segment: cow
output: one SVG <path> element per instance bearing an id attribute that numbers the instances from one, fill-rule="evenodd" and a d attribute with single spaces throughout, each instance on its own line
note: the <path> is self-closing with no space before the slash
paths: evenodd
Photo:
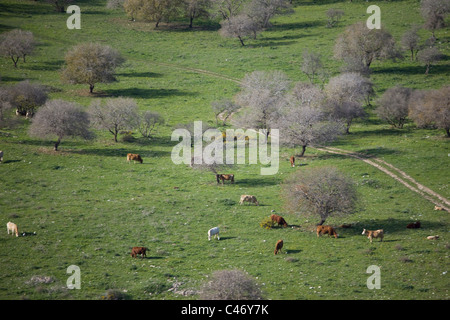
<path id="1" fill-rule="evenodd" d="M 285 221 L 283 217 L 273 214 L 270 217 L 270 218 L 273 222 L 278 224 L 279 226 L 282 225 L 283 227 L 287 227 L 288 226 L 286 221 Z"/>
<path id="2" fill-rule="evenodd" d="M 338 238 L 338 235 L 335 230 L 331 226 L 325 225 L 318 225 L 316 230 L 317 236 L 318 237 L 322 234 L 328 234 L 329 237 L 333 236 L 336 238 Z"/>
<path id="3" fill-rule="evenodd" d="M 131 256 L 135 258 L 136 256 L 140 254 L 142 259 L 144 256 L 146 256 L 146 251 L 149 250 L 145 247 L 133 247 L 131 252 Z"/>
<path id="4" fill-rule="evenodd" d="M 221 180 L 222 184 L 224 184 L 224 180 L 230 181 L 230 183 L 234 183 L 234 174 L 216 174 L 216 179 L 219 184 Z"/>
<path id="5" fill-rule="evenodd" d="M 430 240 L 435 240 L 439 239 L 439 236 L 437 235 L 433 236 L 427 236 L 427 239 Z"/>
<path id="6" fill-rule="evenodd" d="M 219 231 L 219 227 L 213 227 L 215 228 L 211 228 L 208 232 L 208 240 L 210 241 L 212 236 L 213 236 L 219 240 L 220 240 Z"/>
<path id="7" fill-rule="evenodd" d="M 409 223 L 406 227 L 407 228 L 412 229 L 416 228 L 420 228 L 421 226 L 420 221 L 416 221 L 418 222 Z"/>
<path id="8" fill-rule="evenodd" d="M 275 247 L 274 253 L 275 255 L 280 252 L 281 254 L 281 250 L 283 246 L 283 240 L 278 240 Z"/>
<path id="9" fill-rule="evenodd" d="M 135 164 L 137 160 L 138 161 L 139 161 L 142 165 L 143 161 L 140 155 L 139 154 L 135 154 L 129 153 L 127 155 L 127 160 L 128 164 L 131 160 L 133 160 Z"/>
<path id="10" fill-rule="evenodd" d="M 240 202 L 239 202 L 241 206 L 244 202 L 255 203 L 258 207 L 259 205 L 259 204 L 255 196 L 251 195 L 241 195 Z"/>
<path id="11" fill-rule="evenodd" d="M 4 155 L 3 151 L 0 151 L 0 162 L 3 162 L 3 155 Z"/>
<path id="12" fill-rule="evenodd" d="M 8 222 L 7 225 L 7 234 L 8 232 L 8 235 L 10 230 L 12 235 L 13 234 L 15 233 L 16 237 L 20 236 L 17 234 L 19 234 L 18 232 L 18 228 L 16 224 L 12 222 Z"/>
<path id="13" fill-rule="evenodd" d="M 442 207 L 440 206 L 436 206 L 435 204 L 434 210 L 440 211 L 444 211 L 446 210 Z"/>
<path id="14" fill-rule="evenodd" d="M 373 238 L 380 238 L 380 242 L 382 241 L 384 237 L 384 233 L 383 229 L 374 230 L 374 231 L 363 229 L 362 235 L 367 234 L 367 236 L 371 243 L 372 243 Z"/>
<path id="15" fill-rule="evenodd" d="M 296 157 L 292 156 L 291 155 L 290 160 L 291 167 L 295 167 L 295 158 Z"/>

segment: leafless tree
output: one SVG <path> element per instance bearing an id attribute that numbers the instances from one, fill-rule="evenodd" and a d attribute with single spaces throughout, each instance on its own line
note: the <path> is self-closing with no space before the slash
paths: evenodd
<path id="1" fill-rule="evenodd" d="M 203 284 L 200 290 L 200 298 L 204 300 L 259 300 L 263 298 L 261 290 L 253 278 L 246 273 L 236 269 L 234 270 L 223 270 L 215 271 L 207 282 Z M 220 290 L 216 289 L 220 287 Z"/>
<path id="2" fill-rule="evenodd" d="M 223 20 L 228 20 L 232 17 L 233 17 L 237 15 L 242 11 L 243 5 L 245 2 L 245 0 L 212 0 L 213 6 L 213 11 L 219 15 Z M 215 14 L 212 15 L 215 16 Z"/>
<path id="3" fill-rule="evenodd" d="M 412 89 L 399 86 L 394 87 L 390 88 L 382 95 L 378 101 L 377 105 L 376 114 L 383 120 L 384 120 L 393 126 L 397 128 L 403 128 L 408 116 L 410 99 L 413 90 Z"/>
<path id="4" fill-rule="evenodd" d="M 392 59 L 401 58 L 401 54 L 396 47 L 394 39 L 390 33 L 384 29 L 368 29 L 364 22 L 358 22 L 348 27 L 337 39 L 334 50 L 335 57 L 344 61 L 347 65 L 347 71 L 367 72 L 372 62 L 377 59 Z M 348 68 L 349 66 L 353 68 L 352 70 Z"/>
<path id="5" fill-rule="evenodd" d="M 244 14 L 238 14 L 240 15 L 233 16 L 221 22 L 221 28 L 219 32 L 223 37 L 238 38 L 242 46 L 245 46 L 244 39 L 251 36 L 255 39 L 257 34 L 261 31 L 261 27 L 252 19 L 248 15 Z"/>
<path id="6" fill-rule="evenodd" d="M 46 0 L 46 2 L 50 3 L 54 8 L 57 12 L 65 12 L 65 6 L 73 2 L 73 0 Z"/>
<path id="7" fill-rule="evenodd" d="M 18 60 L 22 57 L 24 63 L 26 60 L 26 56 L 32 54 L 33 50 L 34 52 L 35 42 L 34 37 L 32 32 L 19 29 L 15 29 L 4 33 L 0 36 L 0 54 L 7 57 L 11 58 L 13 62 L 15 67 L 17 67 Z"/>
<path id="8" fill-rule="evenodd" d="M 16 84 L 13 86 L 6 88 L 5 92 L 6 96 L 5 99 L 7 99 L 10 105 L 16 110 L 16 114 L 31 117 L 33 116 L 37 108 L 42 105 L 47 101 L 48 96 L 45 88 L 41 85 L 32 83 L 28 80 L 26 80 Z"/>
<path id="9" fill-rule="evenodd" d="M 439 61 L 443 58 L 443 54 L 435 47 L 434 46 L 432 47 L 428 47 L 422 50 L 418 53 L 417 58 L 420 62 L 426 66 L 425 74 L 428 75 L 429 72 L 432 65 L 433 64 Z"/>
<path id="10" fill-rule="evenodd" d="M 413 25 L 411 29 L 407 30 L 403 35 L 401 41 L 401 43 L 404 49 L 409 50 L 411 53 L 411 60 L 414 60 L 414 56 L 418 57 L 417 56 L 417 54 L 420 48 L 420 44 L 419 43 L 420 37 L 418 33 L 420 26 L 417 25 Z"/>
<path id="11" fill-rule="evenodd" d="M 415 90 L 410 100 L 409 111 L 409 117 L 415 122 L 418 127 L 423 127 L 430 126 L 442 129 L 444 129 L 448 137 L 450 137 L 450 86 L 445 86 L 440 89 L 424 91 L 425 90 Z"/>
<path id="12" fill-rule="evenodd" d="M 150 138 L 151 135 L 154 130 L 159 126 L 163 124 L 164 124 L 165 120 L 164 119 L 159 113 L 150 111 L 146 111 L 140 116 L 139 121 L 139 130 L 142 135 L 147 138 Z"/>
<path id="13" fill-rule="evenodd" d="M 115 80 L 114 74 L 117 67 L 121 65 L 124 61 L 119 52 L 108 46 L 101 45 L 96 43 L 84 43 L 72 47 L 67 53 L 65 57 L 66 64 L 62 71 L 62 79 L 70 83 L 79 84 L 88 84 L 90 89 L 90 93 L 92 93 L 95 85 L 98 83 L 107 83 Z"/>
<path id="14" fill-rule="evenodd" d="M 321 56 L 320 53 L 316 53 L 307 49 L 303 51 L 303 60 L 301 69 L 307 76 L 311 83 L 314 83 L 315 78 L 320 75 L 323 71 L 323 64 L 321 60 Z"/>
<path id="15" fill-rule="evenodd" d="M 138 125 L 138 108 L 136 102 L 130 98 L 119 97 L 119 98 L 106 99 L 105 103 L 103 105 L 100 100 L 94 100 L 89 109 L 90 118 L 92 123 L 96 128 L 108 130 L 114 137 L 114 141 L 117 142 L 117 136 L 121 130 L 130 130 L 134 128 Z"/>
<path id="16" fill-rule="evenodd" d="M 29 129 L 29 135 L 41 138 L 51 138 L 56 137 L 56 141 L 54 145 L 54 150 L 57 151 L 62 139 L 66 137 L 81 137 L 85 139 L 89 139 L 93 137 L 92 133 L 89 130 L 89 119 L 88 115 L 78 104 L 61 100 L 50 100 L 42 107 L 38 109 Z"/>
<path id="17" fill-rule="evenodd" d="M 290 82 L 285 74 L 280 71 L 273 71 L 269 72 L 261 71 L 255 71 L 245 76 L 241 84 L 241 90 L 236 97 L 236 101 L 239 105 L 243 106 L 243 110 L 233 118 L 233 123 L 240 128 L 248 128 L 265 130 L 267 137 L 270 133 L 270 128 L 277 116 L 278 106 L 283 100 L 290 86 Z"/>
<path id="18" fill-rule="evenodd" d="M 225 126 L 227 121 L 230 116 L 240 108 L 241 107 L 230 100 L 226 99 L 219 101 L 215 101 L 211 103 L 212 110 L 215 116 L 216 121 L 216 125 L 218 125 L 220 116 L 222 119 L 222 125 Z"/>
<path id="19" fill-rule="evenodd" d="M 275 15 L 280 14 L 292 12 L 291 5 L 287 0 L 251 0 L 246 8 L 246 12 L 249 17 L 254 21 L 262 28 L 266 28 L 270 26 L 270 19 L 274 17 Z"/>
<path id="20" fill-rule="evenodd" d="M 12 107 L 11 103 L 10 102 L 8 89 L 3 87 L 0 87 L 0 128 L 4 119 L 4 115 L 6 111 L 10 110 Z"/>
<path id="21" fill-rule="evenodd" d="M 425 22 L 424 27 L 432 32 L 432 36 L 435 37 L 435 30 L 445 27 L 445 21 L 446 17 L 450 11 L 450 0 L 421 0 L 421 11 L 423 18 L 424 16 Z"/>
<path id="22" fill-rule="evenodd" d="M 344 14 L 345 14 L 343 10 L 338 9 L 330 8 L 326 13 L 328 19 L 327 22 L 327 27 L 330 28 L 335 27 L 338 23 Z"/>
<path id="23" fill-rule="evenodd" d="M 357 206 L 358 197 L 355 184 L 351 179 L 334 167 L 317 167 L 306 170 L 297 171 L 291 175 L 282 185 L 282 192 L 286 209 L 290 212 L 308 216 L 316 216 L 320 217 L 319 225 L 322 225 L 329 216 L 340 216 L 350 214 L 354 212 Z"/>

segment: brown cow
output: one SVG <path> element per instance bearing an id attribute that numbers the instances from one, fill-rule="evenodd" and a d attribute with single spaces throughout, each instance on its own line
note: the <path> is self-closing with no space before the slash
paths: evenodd
<path id="1" fill-rule="evenodd" d="M 280 226 L 281 224 L 283 227 L 287 227 L 288 226 L 286 221 L 285 221 L 283 217 L 282 217 L 274 214 L 273 213 L 270 217 L 272 221 L 276 223 Z"/>
<path id="2" fill-rule="evenodd" d="M 283 240 L 278 240 L 276 244 L 275 250 L 274 252 L 275 256 L 279 251 L 280 253 L 283 246 Z"/>
<path id="3" fill-rule="evenodd" d="M 217 183 L 220 183 L 221 180 L 223 185 L 224 184 L 224 180 L 231 181 L 229 182 L 234 183 L 234 175 L 232 174 L 216 174 Z"/>
<path id="4" fill-rule="evenodd" d="M 336 238 L 338 238 L 338 235 L 335 230 L 331 226 L 323 225 L 319 225 L 316 230 L 317 236 L 318 237 L 322 234 L 327 234 L 330 236 L 328 237 L 333 236 Z"/>
<path id="5" fill-rule="evenodd" d="M 140 254 L 142 259 L 145 255 L 146 257 L 146 252 L 148 249 L 144 247 L 133 247 L 132 249 L 131 256 L 135 258 L 136 256 Z"/>
<path id="6" fill-rule="evenodd" d="M 367 236 L 371 243 L 372 243 L 373 238 L 380 238 L 380 241 L 382 241 L 384 237 L 384 233 L 383 229 L 374 230 L 374 231 L 363 229 L 362 235 L 363 234 L 367 234 Z"/>
<path id="7" fill-rule="evenodd" d="M 416 221 L 418 222 L 409 223 L 406 227 L 407 228 L 413 229 L 416 228 L 420 228 L 421 226 L 420 221 Z"/>
<path id="8" fill-rule="evenodd" d="M 295 158 L 296 157 L 292 156 L 290 158 L 291 167 L 295 167 Z"/>
<path id="9" fill-rule="evenodd" d="M 136 161 L 139 161 L 142 165 L 143 161 L 140 155 L 139 154 L 135 154 L 129 153 L 127 155 L 127 162 L 131 162 L 129 161 L 133 160 L 135 164 Z"/>

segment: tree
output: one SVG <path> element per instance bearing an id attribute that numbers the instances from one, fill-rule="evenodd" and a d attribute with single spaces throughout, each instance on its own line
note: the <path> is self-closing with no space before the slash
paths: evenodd
<path id="1" fill-rule="evenodd" d="M 384 120 L 393 126 L 397 128 L 402 128 L 408 116 L 410 99 L 413 90 L 412 89 L 399 86 L 394 86 L 396 87 L 389 88 L 381 97 L 378 102 L 378 106 L 376 110 L 376 113 L 380 119 Z"/>
<path id="2" fill-rule="evenodd" d="M 65 59 L 66 65 L 62 70 L 62 79 L 70 83 L 79 84 L 88 84 L 90 89 L 90 93 L 92 93 L 95 85 L 98 83 L 107 83 L 115 80 L 114 74 L 117 67 L 121 65 L 124 61 L 119 52 L 108 46 L 101 45 L 96 43 L 85 43 L 74 46 L 67 52 Z"/>
<path id="3" fill-rule="evenodd" d="M 209 14 L 208 10 L 211 8 L 212 4 L 212 0 L 184 0 L 185 14 L 189 19 L 189 28 L 193 28 L 193 20 L 201 17 L 207 17 Z"/>
<path id="4" fill-rule="evenodd" d="M 26 55 L 30 55 L 34 50 L 35 42 L 34 37 L 32 32 L 19 29 L 16 29 L 3 33 L 0 38 L 0 54 L 7 57 L 11 58 L 16 69 L 19 58 L 23 57 L 23 62 L 26 62 Z"/>
<path id="5" fill-rule="evenodd" d="M 265 28 L 270 27 L 270 19 L 274 17 L 275 15 L 280 14 L 287 12 L 290 12 L 291 6 L 287 0 L 252 0 L 248 5 L 246 11 L 247 15 L 253 19 L 261 28 Z"/>
<path id="6" fill-rule="evenodd" d="M 245 37 L 252 36 L 255 38 L 256 36 L 261 30 L 260 26 L 246 14 L 238 14 L 240 15 L 230 17 L 230 18 L 225 20 L 221 22 L 221 28 L 219 32 L 223 37 L 238 38 L 242 46 L 245 46 L 244 39 Z"/>
<path id="7" fill-rule="evenodd" d="M 43 105 L 47 100 L 48 96 L 46 91 L 44 87 L 38 84 L 33 84 L 28 80 L 20 82 L 13 86 L 6 89 L 6 98 L 11 106 L 16 109 L 16 115 L 23 115 L 28 117 L 32 117 L 38 107 Z"/>
<path id="8" fill-rule="evenodd" d="M 297 171 L 290 176 L 282 185 L 282 192 L 286 209 L 291 212 L 307 216 L 318 216 L 320 219 L 319 225 L 322 225 L 329 216 L 340 216 L 350 214 L 355 211 L 358 199 L 355 184 L 352 180 L 337 169 L 333 167 L 318 167 L 303 171 Z"/>
<path id="9" fill-rule="evenodd" d="M 391 59 L 400 58 L 401 56 L 395 45 L 395 41 L 391 34 L 384 29 L 368 29 L 364 22 L 358 22 L 348 27 L 337 39 L 334 50 L 335 57 L 344 61 L 350 69 L 348 67 L 347 71 L 355 71 L 363 74 L 367 72 L 370 67 L 371 63 L 377 59 Z"/>
<path id="10" fill-rule="evenodd" d="M 164 124 L 165 120 L 164 119 L 159 113 L 150 111 L 146 111 L 140 116 L 139 123 L 139 130 L 142 135 L 147 138 L 150 138 L 151 134 L 155 130 L 157 126 Z"/>
<path id="11" fill-rule="evenodd" d="M 145 0 L 125 0 L 123 4 L 123 6 L 124 10 L 129 17 L 131 21 L 135 21 L 137 18 L 141 8 L 143 5 L 143 1 Z"/>
<path id="12" fill-rule="evenodd" d="M 258 300 L 262 299 L 262 294 L 261 290 L 253 279 L 247 274 L 239 270 L 223 270 L 215 271 L 210 278 L 210 280 L 202 285 L 200 292 L 201 299 L 206 300 Z M 216 289 L 220 287 L 220 291 Z"/>
<path id="13" fill-rule="evenodd" d="M 326 13 L 328 19 L 327 22 L 327 27 L 330 28 L 335 27 L 344 14 L 345 14 L 343 10 L 338 9 L 330 8 Z"/>
<path id="14" fill-rule="evenodd" d="M 414 56 L 415 54 L 417 58 L 417 52 L 419 51 L 420 47 L 419 42 L 420 38 L 418 34 L 418 32 L 420 28 L 420 26 L 415 25 L 410 29 L 406 31 L 402 37 L 401 42 L 402 45 L 404 49 L 409 50 L 411 53 L 411 60 L 414 60 Z"/>
<path id="15" fill-rule="evenodd" d="M 425 22 L 424 27 L 432 32 L 432 36 L 435 37 L 435 30 L 445 27 L 445 21 L 446 17 L 450 11 L 450 0 L 421 0 L 421 11 L 423 18 L 424 16 Z"/>
<path id="16" fill-rule="evenodd" d="M 425 74 L 428 75 L 431 65 L 439 61 L 443 58 L 443 54 L 435 47 L 429 47 L 427 48 L 422 50 L 418 53 L 417 58 L 420 62 L 426 66 Z"/>
<path id="17" fill-rule="evenodd" d="M 138 108 L 136 102 L 130 98 L 118 97 L 120 98 L 109 99 L 103 104 L 98 100 L 94 100 L 89 109 L 89 113 L 93 124 L 96 128 L 108 130 L 114 137 L 114 141 L 118 143 L 117 136 L 121 130 L 130 130 L 134 128 L 138 125 Z"/>
<path id="18" fill-rule="evenodd" d="M 303 60 L 301 69 L 307 76 L 311 83 L 314 83 L 315 78 L 320 75 L 323 71 L 323 65 L 321 59 L 321 54 L 317 53 L 307 50 L 306 49 L 303 53 Z"/>
<path id="19" fill-rule="evenodd" d="M 448 137 L 450 137 L 450 86 L 445 86 L 438 90 L 420 91 L 416 90 L 410 100 L 409 111 L 409 117 L 416 123 L 418 127 L 423 127 L 430 126 L 442 129 L 444 129 Z"/>
<path id="20" fill-rule="evenodd" d="M 65 6 L 71 3 L 72 3 L 73 0 L 46 0 L 46 2 L 50 3 L 54 7 L 57 12 L 65 12 Z"/>
<path id="21" fill-rule="evenodd" d="M 168 21 L 172 18 L 177 15 L 181 5 L 181 0 L 142 0 L 142 4 L 138 14 L 143 20 L 155 22 L 155 28 L 159 27 L 159 23 L 164 20 Z"/>
<path id="22" fill-rule="evenodd" d="M 218 125 L 219 119 L 220 114 L 222 118 L 222 125 L 225 126 L 227 121 L 230 116 L 240 108 L 240 106 L 227 99 L 219 101 L 215 101 L 211 103 L 212 110 L 215 116 L 216 121 L 216 125 Z"/>
<path id="23" fill-rule="evenodd" d="M 64 137 L 81 137 L 85 139 L 91 139 L 93 136 L 89 129 L 89 119 L 88 115 L 78 104 L 61 100 L 50 100 L 36 112 L 29 129 L 29 135 L 41 138 L 51 138 L 56 137 L 56 141 L 54 145 L 54 150 L 58 152 L 58 147 Z"/>
<path id="24" fill-rule="evenodd" d="M 212 0 L 213 7 L 213 11 L 220 15 L 223 20 L 228 20 L 232 17 L 236 16 L 241 11 L 242 7 L 242 6 L 245 2 L 245 0 Z"/>

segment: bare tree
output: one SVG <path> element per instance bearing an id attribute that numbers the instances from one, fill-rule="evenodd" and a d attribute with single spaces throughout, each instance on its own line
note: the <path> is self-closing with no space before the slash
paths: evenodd
<path id="1" fill-rule="evenodd" d="M 62 139 L 66 137 L 81 137 L 85 139 L 89 139 L 93 137 L 92 133 L 89 130 L 89 119 L 88 115 L 78 104 L 61 100 L 50 100 L 42 107 L 38 109 L 29 129 L 29 135 L 41 138 L 51 138 L 56 137 L 56 141 L 54 145 L 54 150 L 57 151 Z"/>
<path id="2" fill-rule="evenodd" d="M 301 69 L 307 76 L 311 83 L 314 83 L 315 78 L 320 75 L 323 71 L 323 64 L 321 60 L 321 56 L 320 53 L 316 53 L 307 49 L 303 51 L 303 60 Z"/>
<path id="3" fill-rule="evenodd" d="M 200 292 L 201 299 L 206 300 L 259 300 L 263 298 L 261 289 L 258 286 L 254 279 L 244 272 L 234 269 L 236 270 L 223 270 L 215 271 L 207 282 L 202 285 Z M 219 290 L 216 288 L 222 288 Z"/>
<path id="4" fill-rule="evenodd" d="M 84 43 L 72 47 L 67 53 L 65 57 L 66 66 L 62 70 L 62 79 L 70 83 L 81 84 L 88 84 L 90 89 L 90 93 L 92 93 L 95 85 L 98 83 L 107 83 L 115 80 L 114 74 L 117 67 L 121 65 L 124 61 L 119 52 L 108 46 L 104 46 L 96 43 Z"/>
<path id="5" fill-rule="evenodd" d="M 217 13 L 223 20 L 228 20 L 232 17 L 236 16 L 237 15 L 241 12 L 243 5 L 245 2 L 245 0 L 212 0 L 213 6 L 213 11 Z M 215 16 L 215 14 L 212 15 Z"/>
<path id="6" fill-rule="evenodd" d="M 202 17 L 208 17 L 209 15 L 209 9 L 211 8 L 212 4 L 212 0 L 184 0 L 184 8 L 185 14 L 189 19 L 189 27 L 192 28 L 194 19 L 196 19 Z"/>
<path id="7" fill-rule="evenodd" d="M 159 113 L 150 111 L 146 111 L 140 116 L 139 123 L 139 130 L 142 135 L 147 138 L 151 138 L 150 137 L 152 133 L 158 126 L 163 125 L 165 121 L 164 119 Z"/>
<path id="8" fill-rule="evenodd" d="M 6 88 L 0 87 L 0 127 L 1 127 L 4 117 L 5 112 L 12 108 L 12 106 L 10 102 L 8 89 Z"/>
<path id="9" fill-rule="evenodd" d="M 89 109 L 89 113 L 91 118 L 91 121 L 96 128 L 108 130 L 114 137 L 114 141 L 118 143 L 117 136 L 121 130 L 129 130 L 135 128 L 138 124 L 138 108 L 136 102 L 130 98 L 118 97 L 120 98 L 109 99 L 103 104 L 98 100 L 93 101 Z"/>
<path id="10" fill-rule="evenodd" d="M 251 0 L 246 9 L 246 13 L 262 28 L 266 28 L 270 26 L 270 19 L 276 15 L 285 13 L 292 12 L 290 3 L 286 0 Z"/>
<path id="11" fill-rule="evenodd" d="M 376 114 L 383 120 L 384 120 L 393 126 L 397 128 L 403 128 L 404 125 L 408 116 L 410 99 L 412 93 L 412 89 L 399 86 L 394 86 L 396 87 L 389 88 L 381 97 L 378 102 L 378 106 L 376 110 Z"/>
<path id="12" fill-rule="evenodd" d="M 414 56 L 418 57 L 417 56 L 418 50 L 419 52 L 420 47 L 419 43 L 420 37 L 418 34 L 420 27 L 421 26 L 415 25 L 410 29 L 408 30 L 403 34 L 401 41 L 401 43 L 404 49 L 409 50 L 411 53 L 411 60 L 414 60 Z"/>
<path id="13" fill-rule="evenodd" d="M 330 28 L 335 27 L 338 23 L 344 14 L 345 14 L 343 10 L 331 8 L 328 11 L 327 9 L 326 15 L 328 19 L 327 22 L 327 27 Z"/>
<path id="14" fill-rule="evenodd" d="M 50 3 L 54 7 L 57 12 L 65 12 L 65 6 L 73 2 L 73 0 L 46 0 L 46 2 Z"/>
<path id="15" fill-rule="evenodd" d="M 14 85 L 15 86 L 10 87 L 5 90 L 6 95 L 5 99 L 7 99 L 12 107 L 16 109 L 16 114 L 31 117 L 33 116 L 37 108 L 42 105 L 47 101 L 48 96 L 46 91 L 44 87 L 38 84 L 32 84 L 29 80 L 25 80 Z"/>
<path id="16" fill-rule="evenodd" d="M 348 27 L 337 39 L 334 50 L 335 57 L 344 61 L 349 66 L 353 66 L 353 70 L 347 69 L 347 71 L 367 72 L 363 69 L 368 69 L 373 61 L 377 59 L 389 59 L 402 58 L 395 44 L 395 40 L 389 32 L 384 29 L 368 29 L 364 22 L 358 22 Z"/>
<path id="17" fill-rule="evenodd" d="M 432 36 L 435 37 L 435 30 L 445 27 L 445 21 L 446 17 L 450 11 L 450 0 L 421 0 L 421 11 L 423 18 L 424 16 L 425 22 L 424 27 L 432 32 Z"/>
<path id="18" fill-rule="evenodd" d="M 221 22 L 221 28 L 219 32 L 223 37 L 238 38 L 242 46 L 245 46 L 244 40 L 246 37 L 253 36 L 254 39 L 261 30 L 260 26 L 246 14 L 238 14 L 240 15 L 233 16 Z"/>
<path id="19" fill-rule="evenodd" d="M 422 91 L 416 90 L 410 100 L 409 111 L 409 117 L 416 123 L 418 127 L 423 127 L 430 126 L 442 129 L 444 129 L 448 137 L 450 137 L 450 86 L 445 86 L 440 89 L 436 90 Z"/>
<path id="20" fill-rule="evenodd" d="M 284 182 L 282 187 L 285 206 L 288 211 L 302 215 L 309 216 L 316 216 L 320 217 L 319 225 L 322 225 L 328 217 L 345 215 L 353 213 L 356 208 L 358 198 L 355 185 L 353 181 L 334 167 L 319 167 L 301 171 L 296 171 Z"/>
<path id="21" fill-rule="evenodd" d="M 219 101 L 215 101 L 211 103 L 212 110 L 215 116 L 216 121 L 216 125 L 218 125 L 219 119 L 220 116 L 222 119 L 222 125 L 225 126 L 227 121 L 230 116 L 240 108 L 241 107 L 230 100 L 226 99 Z"/>
<path id="22" fill-rule="evenodd" d="M 34 37 L 32 32 L 19 29 L 15 29 L 4 33 L 0 36 L 0 54 L 7 57 L 11 58 L 16 69 L 19 58 L 23 57 L 23 62 L 27 61 L 26 60 L 26 55 L 30 55 L 34 51 L 35 43 Z"/>
<path id="23" fill-rule="evenodd" d="M 428 75 L 429 72 L 432 65 L 433 64 L 439 61 L 443 58 L 443 54 L 435 47 L 429 47 L 422 50 L 418 53 L 417 58 L 420 62 L 426 66 L 425 74 Z"/>

